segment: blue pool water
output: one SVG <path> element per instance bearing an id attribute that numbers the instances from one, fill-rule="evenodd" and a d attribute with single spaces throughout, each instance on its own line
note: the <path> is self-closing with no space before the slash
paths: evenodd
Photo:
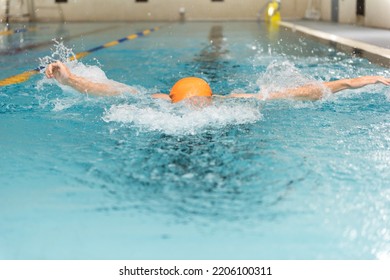
<path id="1" fill-rule="evenodd" d="M 98 80 L 107 78 L 139 88 L 142 94 L 100 99 L 80 94 L 37 75 L 26 82 L 0 88 L 0 259 L 384 259 L 390 256 L 390 89 L 380 85 L 369 86 L 355 91 L 346 91 L 317 102 L 236 100 L 218 101 L 208 108 L 197 110 L 150 99 L 153 92 L 168 92 L 173 83 L 183 76 L 194 75 L 208 79 L 215 93 L 252 92 L 282 88 L 312 82 L 367 75 L 390 75 L 389 70 L 283 29 L 270 31 L 267 26 L 252 22 L 152 24 L 146 23 L 39 25 L 36 32 L 28 32 L 0 38 L 1 79 L 36 68 L 45 57 L 61 58 L 67 47 L 80 52 L 152 27 L 161 26 L 160 30 L 146 36 L 93 53 L 70 66 L 77 73 Z M 50 41 L 62 36 L 65 48 Z"/>

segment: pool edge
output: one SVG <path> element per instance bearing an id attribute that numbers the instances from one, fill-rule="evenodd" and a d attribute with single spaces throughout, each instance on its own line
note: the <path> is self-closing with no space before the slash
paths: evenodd
<path id="1" fill-rule="evenodd" d="M 377 46 L 363 42 L 343 37 L 333 34 L 322 31 L 317 30 L 297 24 L 285 21 L 281 21 L 279 24 L 284 27 L 290 29 L 294 32 L 299 32 L 309 36 L 314 37 L 322 41 L 332 45 L 336 44 L 335 47 L 344 51 L 350 52 L 354 55 L 361 57 L 366 58 L 372 62 L 388 68 L 390 68 L 390 49 L 385 48 Z"/>

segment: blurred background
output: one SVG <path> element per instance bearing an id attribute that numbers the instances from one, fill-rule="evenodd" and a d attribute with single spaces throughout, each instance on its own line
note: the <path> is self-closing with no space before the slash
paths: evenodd
<path id="1" fill-rule="evenodd" d="M 173 21 L 186 20 L 190 21 L 205 20 L 261 20 L 264 16 L 262 10 L 267 4 L 269 0 L 109 0 L 0 0 L 0 18 L 2 22 L 13 21 L 46 21 L 50 22 L 67 21 Z M 280 11 L 282 19 L 308 19 L 361 25 L 371 27 L 390 28 L 390 0 L 281 0 L 281 7 Z"/>

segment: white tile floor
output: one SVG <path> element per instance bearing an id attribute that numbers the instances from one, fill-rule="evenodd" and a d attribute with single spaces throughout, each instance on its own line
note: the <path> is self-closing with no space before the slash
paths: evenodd
<path id="1" fill-rule="evenodd" d="M 381 65 L 390 68 L 390 30 L 388 29 L 371 28 L 357 25 L 351 25 L 320 21 L 300 20 L 294 21 L 284 21 L 280 24 L 285 27 L 311 36 L 316 37 L 325 42 L 331 42 L 343 51 L 366 58 L 373 62 Z"/>
<path id="2" fill-rule="evenodd" d="M 359 41 L 384 48 L 390 49 L 390 30 L 386 29 L 372 28 L 361 26 L 335 23 L 331 22 L 318 21 L 302 20 L 297 21 L 290 21 L 291 23 L 313 29 L 333 34 L 345 38 L 354 40 Z"/>

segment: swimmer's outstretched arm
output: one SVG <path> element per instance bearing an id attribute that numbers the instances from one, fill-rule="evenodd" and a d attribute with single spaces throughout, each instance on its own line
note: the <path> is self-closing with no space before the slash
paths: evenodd
<path id="1" fill-rule="evenodd" d="M 331 90 L 332 94 L 333 93 L 347 89 L 354 89 L 363 87 L 367 85 L 376 84 L 381 83 L 388 86 L 390 85 L 390 78 L 386 78 L 382 76 L 361 76 L 363 77 L 359 77 L 350 79 L 346 79 L 328 82 L 324 82 L 323 85 Z"/>
<path id="2" fill-rule="evenodd" d="M 112 85 L 104 83 L 100 83 L 94 82 L 82 77 L 72 74 L 69 68 L 59 61 L 56 62 L 49 64 L 45 70 L 45 74 L 47 78 L 54 78 L 60 83 L 71 87 L 82 93 L 90 94 L 98 96 L 111 96 L 123 94 L 123 90 L 119 90 Z"/>
<path id="3" fill-rule="evenodd" d="M 331 93 L 335 93 L 343 90 L 350 89 L 355 89 L 363 87 L 367 85 L 381 83 L 385 85 L 390 86 L 390 78 L 386 78 L 381 76 L 364 76 L 356 78 L 345 79 L 328 82 L 324 82 L 319 85 L 314 84 L 288 89 L 278 92 L 271 92 L 266 96 L 260 92 L 261 93 L 255 94 L 232 94 L 227 97 L 240 98 L 254 98 L 271 100 L 274 99 L 289 99 L 312 100 L 316 100 L 321 99 L 328 89 Z"/>

